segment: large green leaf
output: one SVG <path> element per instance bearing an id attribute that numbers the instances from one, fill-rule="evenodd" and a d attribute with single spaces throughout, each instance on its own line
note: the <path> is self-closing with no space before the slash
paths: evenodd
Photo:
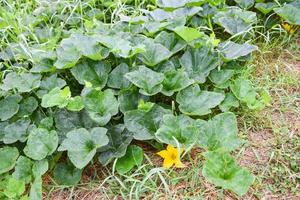
<path id="1" fill-rule="evenodd" d="M 145 25 L 148 29 L 151 25 L 156 28 L 155 31 L 148 30 L 151 32 L 154 32 L 159 31 L 159 28 L 164 28 L 164 27 L 168 28 L 168 25 L 173 25 L 171 24 L 175 22 L 174 26 L 176 27 L 182 25 L 182 27 L 185 23 L 187 17 L 190 17 L 196 14 L 200 11 L 203 10 L 201 7 L 184 7 L 173 10 L 164 10 L 159 8 L 155 9 L 154 10 L 149 12 L 149 11 L 146 12 L 151 20 L 147 25 L 147 23 L 148 17 L 147 20 L 141 20 L 145 22 Z M 161 23 L 163 22 L 168 22 L 166 23 Z M 153 23 L 152 19 L 153 20 L 155 21 Z M 176 23 L 180 22 L 177 25 Z"/>
<path id="2" fill-rule="evenodd" d="M 5 135 L 4 128 L 9 124 L 6 120 L 5 122 L 0 122 L 0 141 L 2 141 Z"/>
<path id="3" fill-rule="evenodd" d="M 131 133 L 127 130 L 123 124 L 117 124 L 119 125 L 109 127 L 108 130 L 107 135 L 109 139 L 109 143 L 105 146 L 100 149 L 99 151 L 101 152 L 99 156 L 99 160 L 101 164 L 105 166 L 106 165 L 110 163 L 114 158 L 119 158 L 125 155 L 127 147 L 131 142 L 133 138 Z"/>
<path id="4" fill-rule="evenodd" d="M 258 94 L 257 93 L 253 87 L 251 81 L 241 78 L 237 79 L 230 85 L 230 88 L 235 97 L 241 101 L 247 104 L 247 105 L 250 109 L 253 105 L 255 107 L 256 104 L 259 104 L 257 98 Z"/>
<path id="5" fill-rule="evenodd" d="M 115 68 L 112 71 L 109 75 L 109 77 L 107 85 L 112 88 L 123 89 L 128 88 L 130 84 L 130 82 L 124 77 L 126 73 L 128 73 L 130 70 L 127 64 L 126 63 L 122 63 Z"/>
<path id="6" fill-rule="evenodd" d="M 46 94 L 43 96 L 41 106 L 45 108 L 57 106 L 60 108 L 67 106 L 68 102 L 68 101 L 71 97 L 71 94 L 70 89 L 68 86 L 63 89 L 60 89 L 57 87 L 53 89 L 47 94 Z"/>
<path id="7" fill-rule="evenodd" d="M 30 191 L 29 194 L 29 198 L 33 200 L 35 200 L 42 199 L 43 195 L 42 197 L 42 178 L 40 177 L 36 177 L 31 185 Z"/>
<path id="8" fill-rule="evenodd" d="M 108 75 L 111 69 L 111 65 L 107 62 L 101 61 L 84 61 L 80 63 L 75 65 L 71 70 L 72 74 L 80 84 L 85 85 L 86 85 L 87 82 L 91 84 L 93 87 L 102 89 L 106 84 L 107 83 Z"/>
<path id="9" fill-rule="evenodd" d="M 18 104 L 22 99 L 23 98 L 19 95 L 12 95 L 0 100 L 0 120 L 3 121 L 4 121 L 11 118 L 12 117 L 18 112 L 19 108 L 19 104 Z"/>
<path id="10" fill-rule="evenodd" d="M 199 32 L 197 29 L 189 27 L 181 26 L 180 27 L 176 27 L 174 30 L 174 32 L 187 42 L 192 42 L 194 40 L 201 38 L 203 38 L 205 34 L 203 32 Z"/>
<path id="11" fill-rule="evenodd" d="M 4 146 L 3 148 L 0 148 L 0 174 L 2 174 L 9 171 L 14 168 L 16 161 L 19 156 L 19 153 L 17 148 L 15 147 Z"/>
<path id="12" fill-rule="evenodd" d="M 238 134 L 237 121 L 235 116 L 233 113 L 227 112 L 229 113 L 223 113 L 215 116 L 215 117 L 208 121 L 206 125 L 201 127 L 201 132 L 199 138 L 199 143 L 202 148 L 205 148 L 212 151 L 214 150 L 221 149 L 229 151 L 232 151 L 239 147 L 243 142 L 243 140 L 239 139 L 237 135 Z"/>
<path id="13" fill-rule="evenodd" d="M 229 153 L 215 152 L 206 152 L 204 155 L 206 159 L 202 172 L 203 176 L 210 182 L 222 188 L 231 190 L 241 196 L 245 194 L 248 190 L 251 184 L 253 183 L 254 179 L 253 175 L 248 171 L 238 166 L 230 155 Z"/>
<path id="14" fill-rule="evenodd" d="M 82 56 L 85 56 L 91 59 L 95 60 L 99 60 L 103 59 L 107 57 L 109 53 L 108 49 L 103 47 L 98 43 L 97 39 L 92 37 L 93 36 L 86 36 L 79 34 L 72 34 L 69 38 L 63 39 L 60 44 L 56 51 L 57 53 L 57 60 L 54 65 L 59 69 L 68 68 L 70 68 L 74 66 L 79 60 Z"/>
<path id="15" fill-rule="evenodd" d="M 128 148 L 125 155 L 117 160 L 116 166 L 116 170 L 121 174 L 124 174 L 131 170 L 134 166 L 138 166 L 142 164 L 143 158 L 143 150 L 139 147 L 135 145 L 132 145 L 128 147 Z"/>
<path id="16" fill-rule="evenodd" d="M 289 4 L 285 4 L 285 5 L 279 8 L 275 8 L 274 11 L 281 17 L 289 23 L 295 25 L 300 25 L 300 5 L 299 7 Z"/>
<path id="17" fill-rule="evenodd" d="M 225 97 L 224 101 L 219 105 L 219 109 L 220 108 L 222 112 L 226 112 L 230 110 L 233 106 L 235 108 L 239 107 L 239 102 L 237 98 L 231 93 L 227 93 L 226 92 Z"/>
<path id="18" fill-rule="evenodd" d="M 81 122 L 79 113 L 75 112 L 71 112 L 64 109 L 58 109 L 54 114 L 55 127 L 56 127 L 58 131 L 65 134 L 70 131 L 77 128 L 82 127 L 82 123 Z"/>
<path id="19" fill-rule="evenodd" d="M 154 139 L 155 137 L 155 133 L 160 126 L 161 126 L 164 113 L 165 114 L 170 113 L 170 111 L 163 108 L 157 105 L 154 105 L 151 109 L 146 111 L 144 110 L 136 109 L 138 110 L 132 110 L 124 113 L 124 122 L 127 129 L 134 134 L 133 137 L 138 140 L 147 140 Z"/>
<path id="20" fill-rule="evenodd" d="M 120 106 L 120 110 L 123 114 L 124 113 L 127 111 L 134 110 L 138 108 L 138 105 L 141 99 L 146 101 L 150 98 L 147 96 L 145 96 L 139 93 L 138 89 L 135 87 L 131 87 L 131 88 L 123 90 L 122 89 L 119 93 L 118 99 Z"/>
<path id="21" fill-rule="evenodd" d="M 15 170 L 12 175 L 12 176 L 18 180 L 21 180 L 27 183 L 31 182 L 32 178 L 32 172 L 33 162 L 28 158 L 24 156 L 20 156 L 17 161 L 15 168 Z"/>
<path id="22" fill-rule="evenodd" d="M 139 58 L 143 63 L 149 66 L 154 66 L 167 59 L 172 55 L 172 51 L 171 53 L 166 47 L 159 43 L 157 43 L 153 40 L 148 38 L 145 38 L 142 42 L 143 45 L 145 45 L 145 51 L 141 53 L 140 52 Z"/>
<path id="23" fill-rule="evenodd" d="M 41 98 L 46 94 L 52 90 L 52 89 L 57 88 L 61 89 L 62 88 L 66 85 L 66 81 L 62 79 L 57 77 L 57 74 L 54 74 L 48 77 L 43 78 L 43 80 L 41 82 L 39 90 L 37 91 L 37 95 Z"/>
<path id="24" fill-rule="evenodd" d="M 52 154 L 56 149 L 58 145 L 58 137 L 56 131 L 52 130 L 53 131 L 49 131 L 46 129 L 40 128 L 36 128 L 31 131 L 28 137 L 27 144 L 23 150 L 26 155 L 31 158 L 35 160 L 41 160 L 45 158 L 47 156 Z"/>
<path id="25" fill-rule="evenodd" d="M 185 115 L 174 116 L 170 114 L 168 114 L 163 116 L 163 123 L 160 127 L 155 134 L 156 137 L 160 142 L 173 145 L 173 146 L 177 146 L 178 143 L 184 147 L 188 147 L 193 144 L 195 144 L 198 137 L 199 137 L 200 131 L 199 127 L 204 123 L 200 120 L 195 120 Z"/>
<path id="26" fill-rule="evenodd" d="M 176 92 L 180 91 L 185 88 L 194 83 L 194 80 L 189 79 L 189 77 L 187 73 L 182 69 L 178 69 L 180 70 L 175 70 L 164 72 L 165 78 L 162 84 L 163 84 L 163 86 L 162 93 L 167 96 L 171 96 Z"/>
<path id="27" fill-rule="evenodd" d="M 82 173 L 82 171 L 84 170 L 75 168 L 73 165 L 69 164 L 62 163 L 58 163 L 55 167 L 53 173 L 54 178 L 55 182 L 59 184 L 60 185 L 72 186 L 77 184 L 80 181 Z"/>
<path id="28" fill-rule="evenodd" d="M 76 129 L 67 133 L 67 137 L 62 143 L 58 149 L 58 151 L 68 151 L 68 156 L 71 161 L 77 168 L 81 169 L 85 167 L 93 158 L 96 153 L 97 149 L 103 146 L 108 144 L 109 140 L 106 134 L 107 130 L 107 129 L 100 127 L 95 127 L 97 128 L 93 128 L 90 132 L 84 128 L 82 128 Z"/>
<path id="29" fill-rule="evenodd" d="M 236 70 L 230 69 L 223 69 L 217 70 L 219 69 L 216 69 L 212 70 L 209 76 L 210 80 L 216 85 L 216 87 L 220 88 L 224 88 L 228 87 L 228 83 L 230 78 L 234 75 L 235 71 Z"/>
<path id="30" fill-rule="evenodd" d="M 103 91 L 98 90 L 94 89 L 86 88 L 82 91 L 82 97 L 84 105 L 88 112 L 91 118 L 101 125 L 104 125 L 108 123 L 112 116 L 117 114 L 118 112 L 119 103 L 118 102 L 114 95 L 113 91 L 111 89 L 107 89 Z"/>
<path id="31" fill-rule="evenodd" d="M 155 38 L 155 42 L 159 43 L 166 47 L 172 54 L 174 54 L 183 49 L 186 45 L 185 41 L 180 38 L 177 37 L 174 33 L 170 33 L 163 31 L 162 30 Z"/>
<path id="32" fill-rule="evenodd" d="M 2 85 L 1 88 L 3 90 L 8 91 L 13 89 L 17 89 L 19 93 L 21 93 L 30 92 L 30 91 L 39 87 L 41 82 L 40 79 L 41 79 L 41 75 L 39 74 L 34 74 L 25 72 L 23 73 L 18 74 L 15 72 L 11 72 L 6 75 Z"/>
<path id="33" fill-rule="evenodd" d="M 241 9 L 237 7 L 229 7 L 222 10 L 224 11 L 219 11 L 214 15 L 213 19 L 215 23 L 221 26 L 225 29 L 225 31 L 231 34 L 232 35 L 239 34 L 247 31 L 251 29 L 253 24 L 255 24 L 257 21 L 256 13 L 250 11 L 246 11 Z"/>
<path id="34" fill-rule="evenodd" d="M 24 181 L 15 179 L 16 178 L 10 177 L 9 177 L 6 185 L 5 186 L 5 190 L 4 188 L 3 194 L 10 199 L 16 199 L 22 195 L 25 191 L 25 185 Z"/>
<path id="35" fill-rule="evenodd" d="M 4 133 L 3 142 L 6 144 L 10 144 L 14 143 L 18 141 L 23 142 L 25 142 L 26 139 L 28 134 L 28 130 L 30 127 L 30 120 L 26 118 L 22 118 L 8 125 L 4 128 Z"/>
<path id="36" fill-rule="evenodd" d="M 134 36 L 133 36 L 128 33 L 122 32 L 115 33 L 111 33 L 107 32 L 110 34 L 98 34 L 96 37 L 98 42 L 109 48 L 111 52 L 112 52 L 118 56 L 125 58 L 129 58 L 137 54 L 145 51 L 144 46 L 143 44 L 135 44 L 131 41 Z"/>
<path id="37" fill-rule="evenodd" d="M 266 14 L 270 13 L 273 9 L 278 7 L 278 3 L 277 5 L 275 2 L 268 2 L 264 3 L 257 3 L 255 4 L 255 8 L 257 9 L 261 12 L 266 15 Z"/>
<path id="38" fill-rule="evenodd" d="M 244 9 L 248 9 L 252 7 L 254 5 L 255 1 L 256 0 L 235 0 L 235 1 L 240 7 Z"/>
<path id="39" fill-rule="evenodd" d="M 157 0 L 156 3 L 159 7 L 168 8 L 175 8 L 182 7 L 186 4 L 186 0 L 179 1 L 177 0 Z"/>
<path id="40" fill-rule="evenodd" d="M 141 93 L 145 95 L 151 96 L 160 92 L 162 89 L 163 88 L 162 83 L 164 79 L 164 74 L 156 72 L 144 66 L 139 66 L 139 68 L 137 70 L 130 72 L 126 74 L 125 75 L 126 78 L 135 85 L 140 88 L 140 93 Z"/>
<path id="41" fill-rule="evenodd" d="M 84 107 L 84 106 L 81 96 L 75 96 L 77 97 L 73 97 L 69 99 L 68 104 L 66 108 L 71 111 L 81 111 Z"/>
<path id="42" fill-rule="evenodd" d="M 193 5 L 201 5 L 205 3 L 207 1 L 203 0 L 179 0 L 181 1 L 177 0 L 156 0 L 157 7 L 158 6 L 164 8 L 170 8 L 168 9 L 175 8 L 184 7 L 186 5 L 192 6 Z"/>
<path id="43" fill-rule="evenodd" d="M 180 59 L 180 63 L 181 65 L 189 75 L 190 77 L 191 78 L 200 83 L 204 83 L 211 70 L 215 69 L 217 66 L 221 64 L 220 61 L 218 54 L 214 52 L 212 52 L 205 46 L 202 47 L 197 49 L 195 49 L 189 48 L 183 55 Z"/>
<path id="44" fill-rule="evenodd" d="M 31 115 L 37 108 L 38 106 L 38 101 L 33 97 L 31 96 L 27 98 L 22 100 L 19 105 L 19 110 L 17 114 L 17 116 L 22 117 Z"/>
<path id="45" fill-rule="evenodd" d="M 36 161 L 35 161 L 32 167 L 32 173 L 33 177 L 40 177 L 45 174 L 48 170 L 49 168 L 49 164 L 47 159 L 42 159 L 44 160 Z"/>
<path id="46" fill-rule="evenodd" d="M 84 35 L 78 34 L 74 34 L 68 39 L 77 49 L 82 55 L 89 58 L 93 60 L 101 60 L 105 58 L 109 55 L 109 49 L 108 49 L 104 47 L 99 44 L 95 37 L 91 36 Z"/>
<path id="47" fill-rule="evenodd" d="M 253 52 L 254 51 L 258 50 L 258 48 L 257 46 L 246 43 L 242 44 L 235 43 L 231 41 L 226 41 L 228 42 L 224 42 L 219 45 L 219 49 L 223 55 L 226 60 L 233 60 L 247 55 Z"/>
<path id="48" fill-rule="evenodd" d="M 179 104 L 179 108 L 182 113 L 189 115 L 196 115 L 200 116 L 205 115 L 211 113 L 211 108 L 213 108 L 217 106 L 224 100 L 225 96 L 224 94 L 216 92 L 206 91 L 201 91 L 199 86 L 198 85 L 194 85 L 187 88 L 179 92 L 176 97 L 176 100 Z"/>

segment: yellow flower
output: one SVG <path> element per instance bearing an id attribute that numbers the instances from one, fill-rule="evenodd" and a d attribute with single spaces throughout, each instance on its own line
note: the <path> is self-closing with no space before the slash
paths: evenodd
<path id="1" fill-rule="evenodd" d="M 298 27 L 291 25 L 286 22 L 285 21 L 282 25 L 282 26 L 287 32 L 287 33 L 291 34 L 291 35 L 295 33 L 298 28 Z"/>
<path id="2" fill-rule="evenodd" d="M 166 150 L 163 150 L 157 153 L 160 156 L 164 159 L 163 166 L 163 167 L 168 169 L 174 165 L 178 168 L 182 168 L 186 166 L 180 161 L 180 155 L 183 151 L 183 149 L 180 149 L 180 153 L 179 153 L 177 148 L 175 148 L 171 145 L 168 145 Z"/>

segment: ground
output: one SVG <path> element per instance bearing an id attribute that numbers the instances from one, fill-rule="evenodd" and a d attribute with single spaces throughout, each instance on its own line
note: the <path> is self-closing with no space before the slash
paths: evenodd
<path id="1" fill-rule="evenodd" d="M 200 149 L 193 149 L 183 160 L 187 167 L 182 170 L 173 170 L 165 171 L 160 168 L 162 161 L 155 153 L 154 149 L 145 146 L 146 158 L 146 163 L 130 175 L 122 177 L 111 171 L 111 167 L 104 168 L 96 164 L 90 166 L 84 172 L 83 179 L 78 186 L 71 188 L 62 188 L 54 183 L 49 175 L 45 177 L 45 199 L 61 200 L 70 199 L 82 200 L 105 199 L 244 199 L 285 200 L 290 199 L 295 200 L 300 199 L 300 40 L 296 40 L 288 45 L 274 43 L 270 46 L 265 44 L 260 47 L 261 51 L 255 54 L 253 59 L 248 65 L 246 76 L 250 76 L 254 84 L 268 90 L 272 98 L 271 104 L 262 111 L 252 111 L 242 108 L 238 113 L 240 136 L 248 141 L 240 150 L 236 152 L 240 164 L 250 170 L 256 177 L 255 181 L 248 193 L 243 197 L 239 197 L 230 192 L 221 190 L 206 182 L 201 174 L 203 160 Z"/>

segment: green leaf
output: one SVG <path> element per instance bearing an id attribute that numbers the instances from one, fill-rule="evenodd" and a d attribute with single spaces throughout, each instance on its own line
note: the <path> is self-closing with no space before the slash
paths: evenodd
<path id="1" fill-rule="evenodd" d="M 182 113 L 189 115 L 196 115 L 200 116 L 205 115 L 211 113 L 211 108 L 213 108 L 217 106 L 224 100 L 225 96 L 224 94 L 216 92 L 205 91 L 201 91 L 199 86 L 198 85 L 194 85 L 187 88 L 179 92 L 176 97 L 176 100 L 179 104 L 179 108 Z"/>
<path id="2" fill-rule="evenodd" d="M 20 156 L 17 161 L 16 165 L 15 170 L 12 175 L 12 176 L 18 180 L 21 180 L 27 183 L 31 182 L 32 176 L 32 170 L 33 162 L 28 158 L 24 156 Z"/>
<path id="3" fill-rule="evenodd" d="M 99 156 L 99 160 L 101 164 L 105 166 L 106 165 L 110 163 L 114 158 L 119 158 L 124 156 L 126 152 L 126 150 L 128 146 L 131 142 L 133 137 L 132 138 L 132 133 L 131 133 L 127 130 L 123 124 L 118 124 L 118 125 L 110 127 L 108 129 L 107 135 L 109 139 L 109 143 L 106 146 L 102 147 L 99 151 L 101 152 Z"/>
<path id="4" fill-rule="evenodd" d="M 19 106 L 19 110 L 17 114 L 20 117 L 28 116 L 32 114 L 37 108 L 38 106 L 38 101 L 33 97 L 31 96 L 27 98 L 22 100 Z"/>
<path id="5" fill-rule="evenodd" d="M 66 108 L 71 111 L 79 111 L 83 109 L 84 107 L 84 105 L 81 97 L 79 96 L 75 96 L 77 97 L 73 97 L 69 99 L 68 104 Z"/>
<path id="6" fill-rule="evenodd" d="M 12 117 L 18 112 L 19 108 L 19 104 L 18 104 L 22 99 L 23 98 L 19 95 L 12 95 L 0 100 L 0 120 L 3 121 L 4 121 L 11 118 Z"/>
<path id="7" fill-rule="evenodd" d="M 93 60 L 101 60 L 105 58 L 109 55 L 109 49 L 106 48 L 100 45 L 97 40 L 93 36 L 89 36 L 78 34 L 73 34 L 69 39 L 74 45 L 75 47 L 76 45 L 77 50 L 79 50 L 83 56 L 87 57 Z"/>
<path id="8" fill-rule="evenodd" d="M 80 181 L 82 173 L 83 170 L 75 168 L 73 165 L 69 164 L 62 163 L 58 163 L 55 167 L 53 173 L 54 178 L 55 182 L 59 184 L 60 185 L 72 186 L 77 184 Z"/>
<path id="9" fill-rule="evenodd" d="M 264 3 L 257 3 L 255 4 L 255 8 L 259 10 L 261 12 L 266 15 L 266 14 L 270 13 L 273 9 L 278 7 L 279 6 L 275 3 L 273 2 L 268 2 Z"/>
<path id="10" fill-rule="evenodd" d="M 130 83 L 124 76 L 126 76 L 124 75 L 130 71 L 128 65 L 126 63 L 122 63 L 115 68 L 112 71 L 109 75 L 108 84 L 107 82 L 108 87 L 119 89 L 124 89 L 129 87 Z"/>
<path id="11" fill-rule="evenodd" d="M 6 144 L 10 144 L 14 143 L 18 141 L 23 142 L 25 142 L 28 134 L 28 130 L 30 126 L 30 120 L 25 118 L 21 119 L 20 119 L 15 122 L 10 124 L 5 127 L 4 132 L 5 134 L 3 138 L 3 142 Z"/>
<path id="12" fill-rule="evenodd" d="M 37 95 L 41 98 L 46 94 L 52 90 L 52 89 L 59 88 L 59 89 L 63 88 L 66 84 L 65 80 L 61 79 L 62 78 L 57 78 L 57 74 L 54 74 L 50 76 L 43 79 L 40 85 L 40 90 L 37 91 Z"/>
<path id="13" fill-rule="evenodd" d="M 187 42 L 192 42 L 192 41 L 197 39 L 202 38 L 204 37 L 204 33 L 203 32 L 199 32 L 197 29 L 189 27 L 183 26 L 179 26 L 181 27 L 176 27 L 174 30 L 174 32 Z"/>
<path id="14" fill-rule="evenodd" d="M 67 138 L 63 141 L 61 145 L 58 149 L 58 151 L 68 151 L 68 156 L 71 161 L 77 168 L 81 169 L 85 167 L 93 158 L 96 153 L 97 149 L 98 148 L 108 144 L 109 140 L 106 134 L 107 130 L 107 129 L 100 127 L 95 127 L 97 128 L 93 128 L 90 132 L 84 128 L 76 129 L 67 133 Z"/>
<path id="15" fill-rule="evenodd" d="M 2 141 L 5 135 L 4 128 L 9 124 L 6 120 L 5 122 L 0 122 L 0 141 Z"/>
<path id="16" fill-rule="evenodd" d="M 137 88 L 135 87 L 131 87 L 131 88 L 123 90 L 122 89 L 119 93 L 118 99 L 120 106 L 120 110 L 123 114 L 124 113 L 127 111 L 134 110 L 138 108 L 138 105 L 141 99 L 146 101 L 150 98 L 147 96 L 145 96 L 139 93 Z"/>
<path id="17" fill-rule="evenodd" d="M 37 200 L 42 199 L 42 178 L 40 177 L 36 177 L 31 185 L 29 196 L 30 199 L 33 200 Z"/>
<path id="18" fill-rule="evenodd" d="M 54 124 L 54 122 L 53 117 L 47 117 L 43 119 L 40 121 L 40 122 L 38 127 L 41 128 L 48 129 L 46 130 L 51 130 Z"/>
<path id="19" fill-rule="evenodd" d="M 41 82 L 40 80 L 42 75 L 38 74 L 26 73 L 26 72 L 19 74 L 18 74 L 15 72 L 11 72 L 6 75 L 2 85 L 1 88 L 2 90 L 7 91 L 14 89 L 17 89 L 19 93 L 23 93 L 32 91 L 34 89 L 39 87 Z"/>
<path id="20" fill-rule="evenodd" d="M 84 105 L 88 112 L 90 117 L 95 121 L 101 125 L 104 125 L 108 123 L 112 116 L 117 114 L 118 112 L 119 103 L 118 102 L 114 95 L 113 90 L 109 89 L 102 91 L 98 91 L 100 90 L 85 88 L 82 92 L 82 97 Z"/>
<path id="21" fill-rule="evenodd" d="M 166 47 L 159 43 L 155 43 L 155 41 L 151 39 L 147 38 L 145 38 L 142 42 L 142 43 L 145 47 L 145 51 L 139 54 L 139 59 L 145 64 L 149 66 L 154 66 L 165 60 L 167 60 L 172 54 Z"/>
<path id="22" fill-rule="evenodd" d="M 180 91 L 185 88 L 194 83 L 194 80 L 189 79 L 189 77 L 187 73 L 182 69 L 178 69 L 180 70 L 172 70 L 165 72 L 165 78 L 162 84 L 163 84 L 163 86 L 162 93 L 167 96 L 171 96 L 176 92 Z"/>
<path id="23" fill-rule="evenodd" d="M 213 70 L 212 70 L 209 76 L 210 80 L 218 87 L 226 84 L 227 80 L 228 82 L 229 80 L 235 73 L 235 71 L 231 69 L 223 69 L 217 70 L 219 69 L 215 69 Z"/>
<path id="24" fill-rule="evenodd" d="M 41 160 L 45 158 L 47 156 L 52 154 L 56 149 L 58 145 L 58 137 L 56 131 L 53 130 L 49 132 L 47 129 L 40 128 L 36 128 L 31 131 L 28 137 L 27 144 L 24 149 L 24 151 L 25 155 L 35 160 Z"/>
<path id="25" fill-rule="evenodd" d="M 137 70 L 130 72 L 126 74 L 125 75 L 126 78 L 135 85 L 140 88 L 140 93 L 145 95 L 150 96 L 154 95 L 160 92 L 162 89 L 163 88 L 162 83 L 164 79 L 164 74 L 156 72 L 144 66 L 139 66 L 139 68 Z"/>
<path id="26" fill-rule="evenodd" d="M 156 0 L 156 2 L 157 6 L 165 8 L 175 8 L 182 7 L 186 4 L 186 0 L 179 1 L 177 0 Z"/>
<path id="27" fill-rule="evenodd" d="M 170 113 L 170 111 L 163 108 L 157 105 L 154 105 L 151 110 L 147 112 L 143 110 L 132 110 L 124 113 L 124 123 L 127 129 L 134 134 L 133 137 L 137 140 L 148 140 L 156 138 L 155 137 L 154 133 L 155 134 L 157 130 L 160 126 L 162 124 L 163 116 Z"/>
<path id="28" fill-rule="evenodd" d="M 251 184 L 253 183 L 254 179 L 253 175 L 248 171 L 238 166 L 230 155 L 229 153 L 213 152 L 206 152 L 204 155 L 206 159 L 203 168 L 202 173 L 205 178 L 210 182 L 220 187 L 231 190 L 236 193 L 240 196 L 244 195 L 248 190 Z"/>
<path id="29" fill-rule="evenodd" d="M 247 11 L 241 9 L 237 7 L 228 7 L 222 11 L 218 11 L 214 16 L 213 19 L 215 23 L 221 26 L 225 29 L 225 31 L 231 34 L 231 35 L 240 34 L 244 32 L 246 32 L 252 28 L 252 25 L 256 23 L 257 21 L 256 13 L 255 12 Z"/>
<path id="30" fill-rule="evenodd" d="M 81 85 L 85 85 L 88 81 L 93 87 L 102 89 L 106 84 L 107 83 L 108 75 L 111 69 L 111 65 L 107 62 L 101 61 L 94 62 L 96 61 L 84 61 L 72 67 L 71 72 L 72 74 L 75 78 Z"/>
<path id="31" fill-rule="evenodd" d="M 188 148 L 190 145 L 194 144 L 198 137 L 199 137 L 200 131 L 199 133 L 199 128 L 202 124 L 203 123 L 199 120 L 194 120 L 191 118 L 185 115 L 174 116 L 170 114 L 168 114 L 163 116 L 163 123 L 160 127 L 155 134 L 156 138 L 161 142 L 166 144 L 170 144 L 176 147 L 178 143 L 184 147 Z"/>
<path id="32" fill-rule="evenodd" d="M 10 177 L 7 182 L 7 183 L 3 192 L 5 196 L 9 198 L 10 199 L 16 199 L 16 198 L 21 196 L 25 191 L 25 185 L 24 181 L 18 180 L 12 177 Z"/>
<path id="33" fill-rule="evenodd" d="M 285 4 L 285 5 L 279 8 L 275 8 L 274 11 L 282 18 L 290 24 L 296 25 L 300 25 L 300 7 L 294 6 L 291 4 Z"/>
<path id="34" fill-rule="evenodd" d="M 215 69 L 217 66 L 221 64 L 220 58 L 219 57 L 217 53 L 213 52 L 212 52 L 205 46 L 202 47 L 197 49 L 195 49 L 189 48 L 183 55 L 180 59 L 180 63 L 181 65 L 189 75 L 190 77 L 191 78 L 200 83 L 204 83 L 206 81 L 206 77 L 208 77 L 211 70 Z"/>
<path id="35" fill-rule="evenodd" d="M 86 36 L 78 34 L 72 34 L 69 38 L 63 39 L 60 44 L 56 51 L 57 53 L 57 61 L 54 63 L 55 67 L 59 69 L 70 68 L 76 65 L 76 64 L 82 56 L 85 56 L 91 59 L 96 60 L 100 60 L 106 58 L 109 54 L 109 50 L 99 45 L 97 39 L 90 36 Z"/>
<path id="36" fill-rule="evenodd" d="M 78 128 L 84 127 L 88 129 L 98 126 L 100 126 L 92 120 L 89 116 L 87 112 L 87 111 L 84 110 L 80 112 L 71 112 L 64 109 L 58 109 L 54 114 L 55 127 L 57 128 L 58 134 L 65 136 L 68 132 L 77 128 Z"/>
<path id="37" fill-rule="evenodd" d="M 145 51 L 144 46 L 143 44 L 135 44 L 131 41 L 134 36 L 133 36 L 128 33 L 122 32 L 118 32 L 120 33 L 109 33 L 108 35 L 98 34 L 96 37 L 97 41 L 104 45 L 105 46 L 110 49 L 110 51 L 114 53 L 118 56 L 125 58 L 129 58 L 137 54 Z"/>
<path id="38" fill-rule="evenodd" d="M 180 38 L 179 38 L 173 33 L 169 33 L 165 31 L 161 31 L 155 38 L 155 42 L 158 43 L 162 44 L 165 47 L 173 54 L 174 54 L 186 47 L 186 42 Z"/>
<path id="39" fill-rule="evenodd" d="M 199 139 L 199 143 L 202 148 L 205 148 L 211 151 L 218 150 L 216 149 L 221 149 L 229 151 L 232 151 L 238 148 L 243 142 L 243 140 L 239 139 L 237 135 L 238 134 L 238 130 L 236 117 L 233 113 L 227 112 L 229 113 L 224 113 L 217 115 L 213 118 L 207 122 L 207 124 L 202 126 L 201 129 Z"/>
<path id="40" fill-rule="evenodd" d="M 239 102 L 237 98 L 231 93 L 226 93 L 224 101 L 219 105 L 219 107 L 222 112 L 226 112 L 230 110 L 232 107 L 237 108 L 239 107 Z"/>
<path id="41" fill-rule="evenodd" d="M 34 177 L 40 177 L 46 173 L 48 171 L 49 167 L 48 160 L 44 159 L 43 160 L 37 161 L 35 161 L 32 167 L 32 173 Z"/>
<path id="42" fill-rule="evenodd" d="M 231 92 L 232 91 L 236 98 L 245 103 L 246 103 L 249 108 L 252 106 L 250 105 L 255 105 L 257 101 L 256 97 L 257 97 L 258 94 L 257 93 L 253 87 L 251 81 L 241 78 L 240 78 L 236 80 L 230 85 Z"/>
<path id="43" fill-rule="evenodd" d="M 240 7 L 244 9 L 248 9 L 252 7 L 254 5 L 255 1 L 256 0 L 235 0 L 235 1 Z"/>
<path id="44" fill-rule="evenodd" d="M 19 153 L 17 148 L 15 147 L 4 146 L 3 148 L 0 148 L 0 174 L 6 173 L 7 172 L 14 168 L 16 161 L 19 156 Z"/>
<path id="45" fill-rule="evenodd" d="M 46 94 L 43 96 L 41 106 L 45 108 L 47 108 L 57 106 L 60 108 L 67 106 L 68 102 L 71 97 L 71 94 L 70 89 L 68 86 L 63 89 L 61 89 L 58 87 L 57 87 L 53 89 L 47 94 Z"/>
<path id="46" fill-rule="evenodd" d="M 231 41 L 227 41 L 229 42 L 224 42 L 219 45 L 219 49 L 223 55 L 226 60 L 232 60 L 237 59 L 243 56 L 245 56 L 253 52 L 254 51 L 258 50 L 258 48 L 257 46 L 246 43 L 242 44 L 235 43 Z"/>
<path id="47" fill-rule="evenodd" d="M 117 160 L 116 167 L 117 172 L 121 174 L 124 174 L 130 171 L 134 166 L 138 166 L 142 164 L 143 160 L 143 150 L 139 147 L 135 145 L 132 145 L 128 147 L 128 148 L 125 155 Z"/>

